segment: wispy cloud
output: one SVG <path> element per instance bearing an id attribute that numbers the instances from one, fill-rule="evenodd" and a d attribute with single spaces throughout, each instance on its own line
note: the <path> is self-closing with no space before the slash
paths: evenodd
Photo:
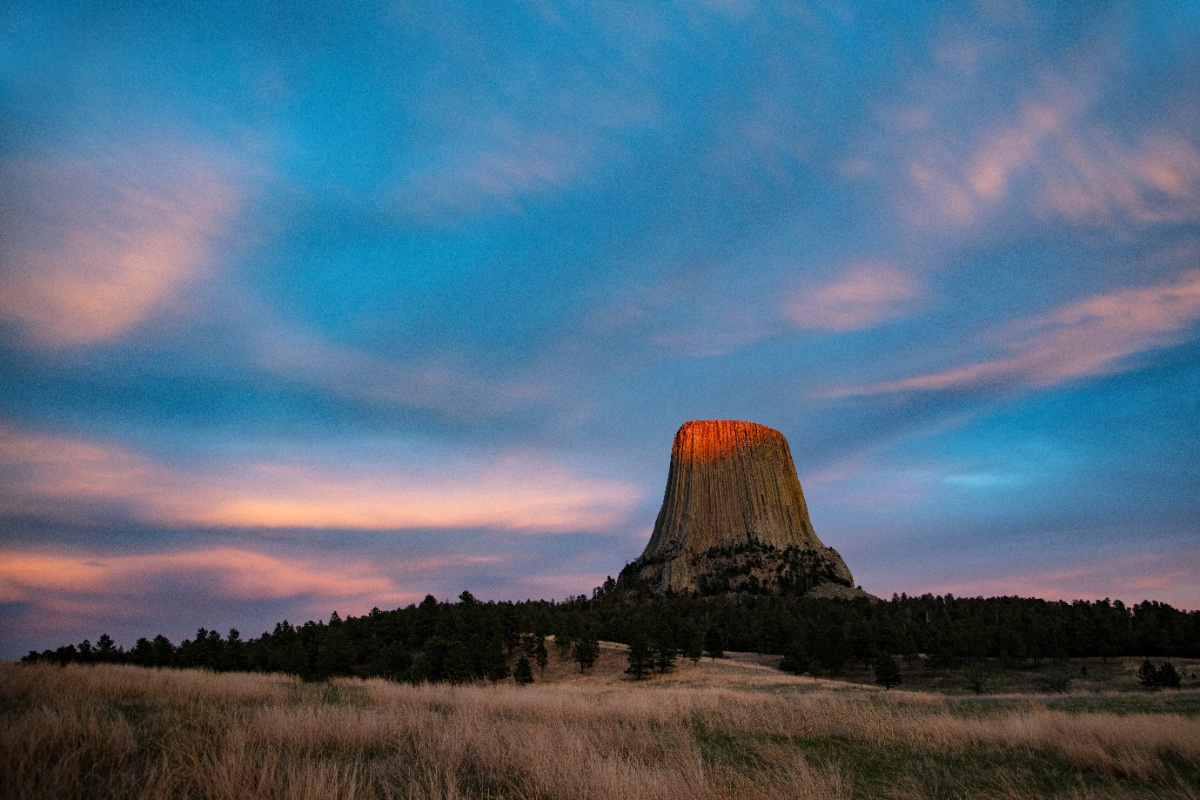
<path id="1" fill-rule="evenodd" d="M 1027 388 L 1044 387 L 1073 379 L 1116 372 L 1129 368 L 1124 359 L 1142 352 L 1186 341 L 1193 335 L 1188 331 L 1200 318 L 1200 270 L 1186 270 L 1174 282 L 1138 289 L 1127 289 L 1070 303 L 1043 315 L 1015 323 L 994 336 L 1002 354 L 940 372 L 833 392 L 833 396 L 895 392 L 949 390 L 992 385 Z"/>
<path id="2" fill-rule="evenodd" d="M 394 197 L 400 211 L 424 220 L 439 218 L 444 215 L 475 215 L 493 210 L 518 211 L 523 199 L 566 187 L 591 166 L 591 151 L 578 132 L 528 132 L 504 117 L 497 117 L 484 127 L 485 140 L 438 156 L 434 163 L 414 170 L 407 175 Z"/>
<path id="3" fill-rule="evenodd" d="M 1097 118 L 1086 97 L 1052 80 L 1053 88 L 1019 105 L 1010 124 L 982 127 L 963 144 L 940 133 L 949 126 L 924 127 L 907 138 L 903 169 L 914 194 L 904 194 L 899 202 L 908 215 L 931 225 L 978 223 L 985 213 L 1013 203 L 1047 223 L 1070 223 L 1109 228 L 1200 220 L 1200 151 L 1192 141 L 1166 129 L 1145 128 L 1122 131 Z"/>
<path id="4" fill-rule="evenodd" d="M 449 355 L 415 364 L 400 363 L 351 347 L 337 344 L 297 325 L 288 326 L 270 321 L 271 313 L 263 311 L 250 335 L 254 345 L 254 366 L 263 371 L 318 388 L 337 396 L 385 406 L 409 406 L 431 409 L 451 419 L 475 419 L 509 413 L 532 403 L 546 400 L 552 392 L 547 386 L 533 381 L 494 381 L 474 375 L 468 370 L 454 367 Z"/>
<path id="5" fill-rule="evenodd" d="M 798 287 L 792 291 L 784 305 L 783 315 L 799 328 L 848 331 L 866 328 L 909 313 L 924 291 L 921 283 L 912 275 L 895 265 L 887 262 L 864 262 L 850 266 L 836 280 L 814 287 Z"/>
<path id="6" fill-rule="evenodd" d="M 208 469 L 177 469 L 112 445 L 0 429 L 0 456 L 6 481 L 0 496 L 0 512 L 83 521 L 100 514 L 171 526 L 276 527 L 376 529 L 493 527 L 502 529 L 551 532 L 607 528 L 622 521 L 641 497 L 638 491 L 624 483 L 581 477 L 531 453 L 515 453 L 487 460 L 447 457 L 411 468 L 358 461 L 347 455 L 342 465 L 317 464 L 315 459 L 227 462 Z"/>
<path id="7" fill-rule="evenodd" d="M 29 602 L 48 592 L 42 602 L 53 602 L 54 597 L 80 595 L 135 595 L 146 592 L 146 585 L 192 574 L 202 575 L 217 595 L 228 600 L 283 599 L 304 596 L 328 598 L 357 598 L 367 596 L 400 603 L 404 598 L 391 578 L 383 576 L 377 567 L 364 563 L 334 564 L 284 558 L 240 549 L 223 547 L 205 550 L 114 556 L 85 556 L 30 552 L 6 552 L 0 560 L 0 602 Z"/>
<path id="8" fill-rule="evenodd" d="M 16 326 L 28 341 L 41 346 L 86 345 L 122 337 L 154 314 L 170 306 L 188 282 L 211 267 L 213 237 L 223 232 L 240 201 L 238 192 L 207 155 L 181 145 L 182 153 L 162 145 L 105 159 L 54 159 L 11 161 L 0 165 L 5 203 L 16 211 L 6 220 L 5 243 L 0 251 L 0 318 Z"/>

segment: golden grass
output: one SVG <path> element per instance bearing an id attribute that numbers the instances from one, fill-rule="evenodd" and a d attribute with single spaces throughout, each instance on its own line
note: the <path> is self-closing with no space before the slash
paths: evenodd
<path id="1" fill-rule="evenodd" d="M 561 664 L 536 685 L 408 686 L 377 680 L 306 684 L 281 676 L 153 670 L 124 666 L 0 665 L 0 796 L 7 798 L 131 797 L 428 798 L 480 797 L 699 800 L 708 798 L 997 797 L 1195 797 L 1200 765 L 1200 719 L 1174 714 L 1065 713 L 1028 702 L 978 718 L 964 718 L 939 696 L 904 692 L 832 691 L 809 679 L 780 679 L 729 663 L 680 668 L 675 675 L 639 684 L 619 680 L 612 653 L 595 675 L 580 677 Z"/>

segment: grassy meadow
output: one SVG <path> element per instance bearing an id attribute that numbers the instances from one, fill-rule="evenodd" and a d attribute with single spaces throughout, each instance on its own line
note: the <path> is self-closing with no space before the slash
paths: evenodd
<path id="1" fill-rule="evenodd" d="M 304 683 L 288 676 L 157 669 L 118 665 L 0 665 L 0 796 L 7 798 L 330 798 L 679 798 L 1035 798 L 1200 798 L 1200 689 L 1192 678 L 1181 691 L 1136 691 L 1133 659 L 1092 668 L 1064 694 L 1036 695 L 995 680 L 995 693 L 967 693 L 949 677 L 906 675 L 907 684 L 943 681 L 940 688 L 880 690 L 869 685 L 786 675 L 773 668 L 770 658 L 735 654 L 720 661 L 683 662 L 674 672 L 636 683 L 624 678 L 625 649 L 605 644 L 596 667 L 585 675 L 556 657 L 535 684 L 407 685 L 377 680 L 338 679 L 328 683 Z"/>

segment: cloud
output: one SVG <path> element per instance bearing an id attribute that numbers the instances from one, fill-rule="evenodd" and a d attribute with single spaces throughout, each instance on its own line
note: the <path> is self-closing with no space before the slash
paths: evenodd
<path id="1" fill-rule="evenodd" d="M 381 575 L 378 568 L 364 563 L 334 564 L 283 558 L 234 548 L 222 547 L 185 552 L 110 556 L 85 556 L 7 551 L 0 560 L 0 602 L 25 602 L 49 592 L 51 598 L 42 597 L 42 602 L 50 602 L 53 597 L 69 598 L 80 595 L 144 595 L 148 584 L 192 574 L 201 575 L 223 599 L 244 601 L 312 596 L 327 598 L 378 597 L 401 602 L 394 581 Z"/>
<path id="2" fill-rule="evenodd" d="M 1087 98 L 1059 81 L 1049 81 L 1053 88 L 1019 105 L 1010 124 L 996 126 L 990 119 L 965 145 L 943 133 L 955 127 L 949 119 L 900 137 L 904 147 L 903 169 L 915 194 L 903 196 L 900 202 L 907 214 L 932 225 L 977 223 L 983 214 L 1014 203 L 1041 220 L 1113 228 L 1200 220 L 1200 153 L 1194 143 L 1172 132 L 1151 127 L 1123 131 L 1097 120 Z M 907 129 L 893 119 L 895 112 L 886 108 L 880 115 L 891 130 L 904 134 Z"/>
<path id="3" fill-rule="evenodd" d="M 26 433 L 0 426 L 0 468 L 5 479 L 0 494 L 0 512 L 77 521 L 104 515 L 169 526 L 384 529 L 489 527 L 522 531 L 555 532 L 604 528 L 620 523 L 640 500 L 640 493 L 627 484 L 577 476 L 534 454 L 507 454 L 488 460 L 446 454 L 412 468 L 380 463 L 363 454 L 342 453 L 343 464 L 322 463 L 310 454 L 293 461 L 228 461 L 209 468 L 176 469 L 114 446 L 75 439 Z"/>
<path id="4" fill-rule="evenodd" d="M 909 313 L 923 292 L 920 282 L 907 272 L 888 262 L 864 262 L 850 266 L 837 280 L 814 288 L 799 287 L 790 293 L 783 310 L 783 315 L 799 328 L 835 331 L 847 331 L 863 329 Z"/>
<path id="5" fill-rule="evenodd" d="M 513 412 L 534 402 L 547 400 L 551 393 L 547 386 L 533 382 L 488 380 L 452 366 L 448 357 L 442 356 L 433 363 L 402 364 L 356 349 L 332 343 L 320 336 L 296 326 L 288 327 L 270 321 L 270 312 L 262 312 L 257 327 L 250 335 L 253 342 L 255 366 L 261 370 L 322 389 L 339 397 L 387 406 L 402 405 L 431 409 L 451 419 L 470 420 Z"/>
<path id="6" fill-rule="evenodd" d="M 199 626 L 232 625 L 252 634 L 282 619 L 325 618 L 334 607 L 345 613 L 364 613 L 372 607 L 397 607 L 420 601 L 425 592 L 405 587 L 424 587 L 431 575 L 469 565 L 479 559 L 460 557 L 389 562 L 341 561 L 327 557 L 290 558 L 227 545 L 182 551 L 113 555 L 65 553 L 30 550 L 0 550 L 0 602 L 9 608 L 0 620 L 4 657 L 15 657 L 29 647 L 53 647 L 106 631 L 128 646 L 137 637 L 163 632 L 178 640 Z"/>
<path id="7" fill-rule="evenodd" d="M 526 132 L 506 119 L 497 117 L 485 128 L 488 135 L 486 142 L 467 146 L 439 159 L 432 165 L 414 170 L 407 175 L 395 196 L 399 209 L 420 219 L 437 219 L 446 214 L 481 214 L 498 208 L 511 212 L 518 211 L 524 198 L 554 191 L 567 186 L 590 167 L 592 160 L 591 152 L 580 136 L 550 132 Z"/>
<path id="8" fill-rule="evenodd" d="M 168 308 L 192 279 L 212 267 L 212 239 L 224 232 L 240 201 L 237 192 L 208 154 L 182 147 L 153 147 L 103 160 L 54 159 L 13 161 L 0 165 L 1 202 L 8 208 L 4 246 L 0 253 L 0 318 L 16 326 L 28 341 L 39 346 L 80 346 L 121 338 L 156 313 Z"/>
<path id="9" fill-rule="evenodd" d="M 1186 270 L 1175 282 L 1139 289 L 1127 289 L 1070 303 L 1043 315 L 1011 325 L 999 336 L 1002 355 L 940 372 L 848 390 L 838 390 L 833 396 L 914 391 L 936 391 L 988 386 L 1039 388 L 1082 377 L 1107 374 L 1129 368 L 1122 360 L 1137 353 L 1186 341 L 1191 337 L 1187 330 L 1200 318 L 1200 270 Z"/>

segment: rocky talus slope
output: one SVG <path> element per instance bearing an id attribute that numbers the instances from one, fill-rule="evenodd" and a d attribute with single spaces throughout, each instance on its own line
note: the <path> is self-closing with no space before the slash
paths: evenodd
<path id="1" fill-rule="evenodd" d="M 855 596 L 863 593 L 855 589 L 852 576 L 838 552 L 823 545 L 814 532 L 787 441 L 778 431 L 755 423 L 727 420 L 687 421 L 675 435 L 665 496 L 652 536 L 642 556 L 621 571 L 621 586 L 646 588 L 659 592 L 791 591 L 822 596 Z"/>

